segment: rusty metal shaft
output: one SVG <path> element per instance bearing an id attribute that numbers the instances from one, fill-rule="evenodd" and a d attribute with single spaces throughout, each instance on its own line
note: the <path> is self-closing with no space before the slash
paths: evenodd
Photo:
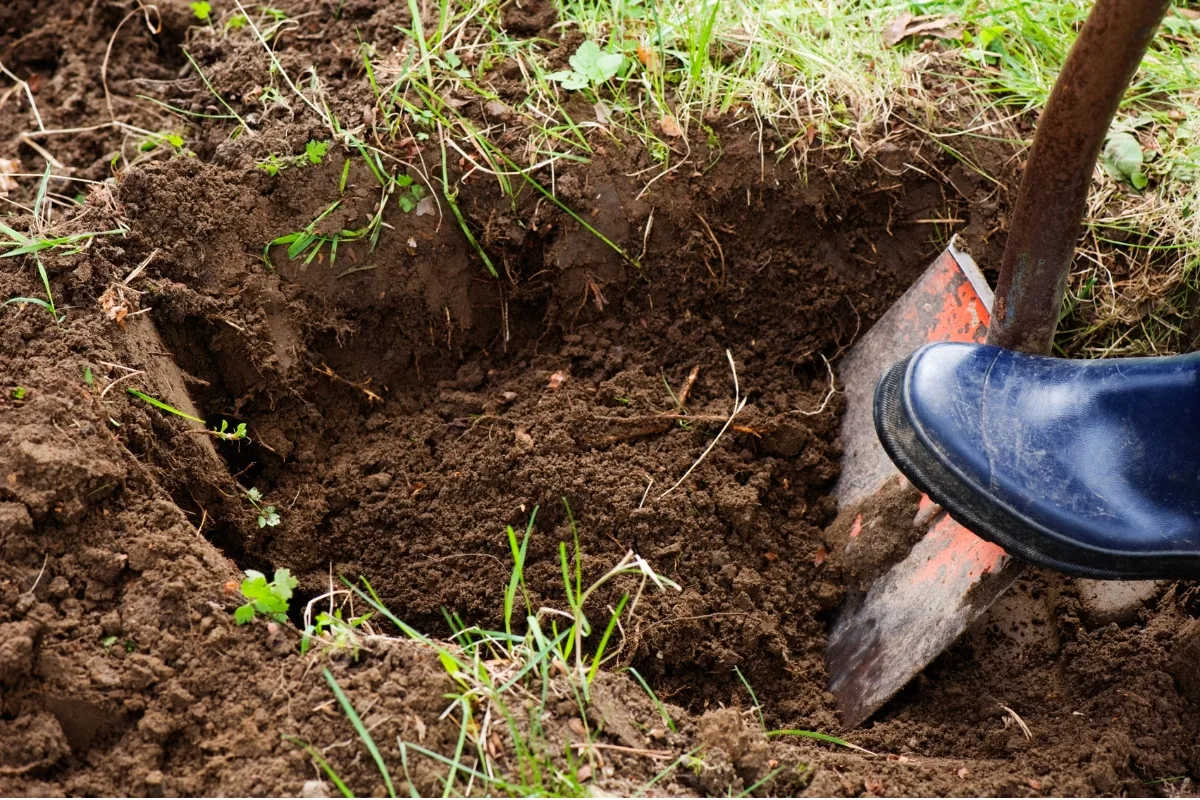
<path id="1" fill-rule="evenodd" d="M 1050 352 L 1096 161 L 1120 101 L 1170 4 L 1169 0 L 1098 0 L 1069 54 L 1039 121 L 1018 196 L 1001 264 L 987 343 L 1031 353 Z"/>

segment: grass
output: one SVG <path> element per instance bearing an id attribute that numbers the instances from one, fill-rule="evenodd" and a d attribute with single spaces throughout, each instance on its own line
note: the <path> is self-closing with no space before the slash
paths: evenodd
<path id="1" fill-rule="evenodd" d="M 544 197 L 634 266 L 639 261 L 557 196 L 555 183 L 558 164 L 590 161 L 599 145 L 643 146 L 651 164 L 634 175 L 645 190 L 675 171 L 710 168 L 726 135 L 752 135 L 760 144 L 762 161 L 790 162 L 804 177 L 817 148 L 852 162 L 870 161 L 880 144 L 901 139 L 930 141 L 1003 190 L 993 165 L 974 155 L 982 143 L 997 143 L 1014 158 L 1028 143 L 1019 122 L 1031 120 L 1048 97 L 1055 75 L 1090 5 L 1082 0 L 982 4 L 972 0 L 937 0 L 915 4 L 878 0 L 849 4 L 820 0 L 631 0 L 606 4 L 580 0 L 561 1 L 556 29 L 583 37 L 560 70 L 549 68 L 550 41 L 507 36 L 500 1 L 410 3 L 412 23 L 409 49 L 391 57 L 361 46 L 362 78 L 377 101 L 369 131 L 349 132 L 332 118 L 318 75 L 289 76 L 273 53 L 270 21 L 237 8 L 238 26 L 221 35 L 255 35 L 269 54 L 280 97 L 288 91 L 327 123 L 334 139 L 370 150 L 375 159 L 395 159 L 387 143 L 401 139 L 433 143 L 440 158 L 438 203 L 445 201 L 469 245 L 493 278 L 499 272 L 460 204 L 460 186 L 473 176 L 485 176 L 515 202 L 524 189 Z M 1173 351 L 1190 345 L 1184 326 L 1200 260 L 1200 218 L 1193 214 L 1200 149 L 1200 116 L 1195 77 L 1200 71 L 1200 25 L 1182 11 L 1173 11 L 1148 55 L 1114 123 L 1108 170 L 1099 173 L 1059 341 L 1061 352 L 1104 355 Z M 450 96 L 499 103 L 496 67 L 515 63 L 529 94 L 511 107 L 512 122 L 482 124 L 444 101 Z M 887 45 L 882 32 L 904 12 L 944 18 L 962 33 L 929 45 L 921 35 Z M 584 98 L 595 113 L 566 110 L 573 98 Z M 447 167 L 454 156 L 466 170 L 456 178 Z M 761 134 L 770 128 L 780 133 L 772 145 Z M 912 164 L 912 169 L 934 174 L 933 164 Z M 719 132 L 704 121 L 722 114 Z"/>
<path id="2" fill-rule="evenodd" d="M 723 137 L 749 136 L 759 144 L 761 160 L 791 164 L 804 180 L 817 150 L 852 163 L 871 161 L 882 144 L 904 140 L 930 142 L 1011 197 L 993 157 L 978 156 L 980 146 L 999 147 L 1000 158 L 1019 158 L 1034 118 L 1090 5 L 1086 0 L 984 3 L 973 0 L 866 0 L 852 4 L 823 0 L 626 0 L 560 0 L 556 30 L 577 42 L 552 66 L 553 41 L 508 35 L 502 0 L 414 2 L 407 45 L 391 54 L 359 41 L 360 79 L 376 103 L 363 124 L 347 125 L 334 114 L 323 78 L 316 69 L 290 75 L 274 51 L 280 34 L 298 23 L 276 9 L 213 2 L 197 25 L 209 36 L 256 40 L 269 59 L 259 100 L 265 112 L 310 113 L 328 129 L 328 144 L 363 157 L 381 183 L 380 211 L 361 228 L 321 233 L 306 227 L 272 241 L 307 261 L 328 247 L 332 263 L 339 243 L 367 239 L 373 251 L 386 224 L 383 211 L 392 195 L 406 208 L 416 199 L 395 184 L 397 175 L 418 177 L 442 215 L 446 207 L 472 251 L 493 279 L 502 271 L 460 194 L 465 182 L 489 179 L 514 204 L 527 192 L 550 203 L 634 267 L 640 260 L 556 192 L 562 165 L 590 162 L 600 148 L 642 148 L 651 158 L 633 177 L 643 193 L 674 172 L 709 169 L 721 157 Z M 1171 10 L 1114 122 L 1105 169 L 1098 171 L 1058 341 L 1059 352 L 1092 356 L 1171 352 L 1192 347 L 1189 320 L 1200 260 L 1200 215 L 1195 214 L 1200 163 L 1200 23 L 1188 9 Z M 197 78 L 227 113 L 197 116 L 153 102 L 151 110 L 173 114 L 188 125 L 235 125 L 229 136 L 257 135 L 243 100 L 228 100 L 187 52 Z M 79 247 L 109 231 L 32 238 L 0 227 L 0 257 Z M 937 40 L 919 35 L 888 45 L 883 32 L 905 12 L 944 18 L 957 35 Z M 469 115 L 463 101 L 502 105 L 500 66 L 516 68 L 526 96 L 509 103 L 504 121 Z M 151 143 L 176 141 L 170 135 L 113 123 Z M 949 182 L 932 163 L 913 162 L 907 168 Z M 398 146 L 411 141 L 422 151 L 414 158 Z M 424 161 L 425 151 L 437 156 L 432 171 Z"/>
<path id="3" fill-rule="evenodd" d="M 600 667 L 616 658 L 624 645 L 620 618 L 633 614 L 645 590 L 652 585 L 661 591 L 680 587 L 657 574 L 645 560 L 630 552 L 597 578 L 585 580 L 573 513 L 564 499 L 573 543 L 560 542 L 559 553 L 567 608 L 535 607 L 525 585 L 525 563 L 537 513 L 535 508 L 522 535 L 509 526 L 506 533 L 514 565 L 504 591 L 503 630 L 490 630 L 466 624 L 456 615 L 445 614 L 453 634 L 446 643 L 431 639 L 399 619 L 385 606 L 367 581 L 347 585 L 309 603 L 308 620 L 313 603 L 336 599 L 368 605 L 379 619 L 387 619 L 409 640 L 435 653 L 454 688 L 445 696 L 449 703 L 443 717 L 457 720 L 458 733 L 453 753 L 439 753 L 414 741 L 396 740 L 401 763 L 389 765 L 350 700 L 330 671 L 324 671 L 332 692 L 371 758 L 390 796 L 395 796 L 394 772 L 403 776 L 413 792 L 412 764 L 418 757 L 442 773 L 441 796 L 477 793 L 531 796 L 588 796 L 587 776 L 596 760 L 595 731 L 587 729 L 586 741 L 559 750 L 543 723 L 552 716 L 547 706 L 566 698 L 579 709 L 577 716 L 587 726 L 587 709 Z M 597 592 L 624 577 L 637 579 L 616 605 L 607 609 L 607 622 L 602 631 L 591 624 L 585 609 Z M 365 624 L 352 634 L 360 647 L 386 637 Z M 324 756 L 317 763 L 346 796 L 353 795 Z M 309 625 L 304 635 L 322 649 L 335 639 Z M 509 740 L 503 755 L 495 752 L 497 736 Z M 673 730 L 673 724 L 655 697 L 660 712 Z"/>

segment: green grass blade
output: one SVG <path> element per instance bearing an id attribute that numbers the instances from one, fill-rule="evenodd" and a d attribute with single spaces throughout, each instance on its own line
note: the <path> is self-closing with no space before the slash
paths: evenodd
<path id="1" fill-rule="evenodd" d="M 294 736 L 285 734 L 283 738 L 303 748 L 309 755 L 322 769 L 344 798 L 355 798 L 356 796 L 348 787 L 318 751 L 311 744 Z"/>
<path id="2" fill-rule="evenodd" d="M 230 112 L 238 121 L 244 129 L 249 130 L 249 127 L 245 121 L 225 100 L 216 90 L 205 75 L 203 71 L 186 48 L 182 48 L 182 52 L 195 70 L 206 87 L 226 110 Z"/>
<path id="3" fill-rule="evenodd" d="M 753 792 L 773 779 L 787 768 L 786 766 L 780 766 L 770 772 L 762 778 L 735 796 L 741 798 L 751 796 Z"/>
<path id="4" fill-rule="evenodd" d="M 47 162 L 44 172 L 39 185 L 34 204 L 33 214 L 35 221 L 40 220 L 52 167 L 51 163 Z"/>
<path id="5" fill-rule="evenodd" d="M 666 710 L 665 706 L 638 671 L 634 667 L 629 667 L 625 670 L 632 673 L 637 681 L 647 693 L 656 706 L 664 722 L 672 732 L 678 732 L 675 724 L 669 714 Z"/>
<path id="6" fill-rule="evenodd" d="M 747 690 L 752 700 L 760 721 L 760 725 L 766 730 L 765 719 L 762 708 L 752 687 L 739 668 L 735 665 L 734 671 Z"/>
<path id="7" fill-rule="evenodd" d="M 878 755 L 874 752 L 834 736 L 822 733 L 812 731 L 793 729 L 782 729 L 766 732 L 766 737 L 771 738 L 781 736 L 795 736 L 809 738 L 828 743 L 844 747 L 871 755 Z"/>
<path id="8" fill-rule="evenodd" d="M 204 420 L 185 413 L 161 401 L 133 388 L 127 388 L 126 391 L 133 396 L 160 409 L 195 422 L 206 424 Z"/>
<path id="9" fill-rule="evenodd" d="M 461 760 L 468 729 L 468 723 L 471 718 L 470 707 L 466 699 L 460 698 L 459 703 L 462 708 L 462 722 L 453 760 L 446 778 L 442 798 L 448 798 L 453 787 L 454 780 L 461 766 Z"/>
<path id="10" fill-rule="evenodd" d="M 699 748 L 694 748 L 681 755 L 673 761 L 666 767 L 647 782 L 638 788 L 638 790 L 632 794 L 632 797 L 641 797 L 652 787 L 676 769 L 699 750 Z"/>
<path id="11" fill-rule="evenodd" d="M 400 752 L 402 769 L 404 770 L 404 778 L 409 790 L 410 798 L 419 798 L 420 795 L 413 783 L 408 765 L 407 751 L 408 745 L 397 736 L 397 742 Z"/>
<path id="12" fill-rule="evenodd" d="M 42 307 L 53 314 L 54 312 L 50 304 L 46 301 L 38 298 L 20 297 L 15 297 L 0 303 L 0 307 L 15 303 L 19 303 L 23 304 L 30 303 Z"/>
<path id="13" fill-rule="evenodd" d="M 387 788 L 390 797 L 395 798 L 395 792 L 390 774 L 379 750 L 370 734 L 348 698 L 345 694 L 328 668 L 323 668 L 322 672 L 333 693 L 341 706 L 344 712 L 374 760 Z"/>
<path id="14" fill-rule="evenodd" d="M 622 597 L 612 615 L 593 658 L 585 685 L 585 692 L 592 683 L 599 669 L 605 649 L 623 610 L 629 598 L 626 592 Z"/>

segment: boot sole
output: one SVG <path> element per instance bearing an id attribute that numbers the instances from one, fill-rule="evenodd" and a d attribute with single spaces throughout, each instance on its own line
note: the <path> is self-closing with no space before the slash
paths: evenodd
<path id="1" fill-rule="evenodd" d="M 980 537 L 1001 547 L 1008 553 L 1043 567 L 1081 577 L 1104 580 L 1183 579 L 1200 577 L 1200 554 L 1152 553 L 1135 555 L 1072 542 L 1049 530 L 975 488 L 960 474 L 940 462 L 932 453 L 929 445 L 912 426 L 902 406 L 903 384 L 910 358 L 891 367 L 877 386 L 874 399 L 874 420 L 877 433 L 885 450 L 902 473 L 923 492 L 935 500 L 958 522 Z"/>

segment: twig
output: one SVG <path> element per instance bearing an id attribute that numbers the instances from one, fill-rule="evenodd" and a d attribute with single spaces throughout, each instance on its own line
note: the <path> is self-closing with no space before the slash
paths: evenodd
<path id="1" fill-rule="evenodd" d="M 58 168 L 65 166 L 44 148 L 35 142 L 26 134 L 21 134 L 19 138 L 21 142 L 28 146 L 40 155 L 51 164 Z"/>
<path id="2" fill-rule="evenodd" d="M 639 509 L 643 507 L 647 496 L 650 489 L 654 482 L 654 478 L 651 478 L 645 489 L 640 502 L 638 506 Z"/>
<path id="3" fill-rule="evenodd" d="M 118 24 L 108 42 L 100 72 L 105 99 L 110 118 L 113 122 L 117 122 L 107 81 L 107 70 L 113 46 L 122 26 L 139 11 L 143 13 L 148 28 L 152 35 L 157 35 L 161 29 L 161 16 L 157 7 L 153 5 L 143 5 L 139 3 L 137 7 L 127 13 Z M 149 10 L 153 10 L 155 15 L 158 19 L 157 25 L 151 24 Z"/>
<path id="4" fill-rule="evenodd" d="M 708 455 L 725 432 L 730 426 L 735 418 L 743 409 L 747 403 L 749 399 L 742 399 L 734 361 L 731 352 L 727 349 L 726 354 L 732 373 L 735 390 L 735 400 L 730 416 L 716 436 L 712 441 L 680 479 L 671 487 L 658 496 L 660 500 L 680 486 Z"/>
<path id="5" fill-rule="evenodd" d="M 29 589 L 23 594 L 32 595 L 34 592 L 44 574 L 48 561 L 49 553 L 47 552 L 44 558 L 42 566 L 34 582 Z"/>
<path id="6" fill-rule="evenodd" d="M 725 274 L 726 270 L 725 263 L 725 258 L 722 247 L 709 224 L 702 215 L 697 213 L 696 216 L 702 223 L 711 239 L 716 247 L 720 258 L 721 268 L 721 276 L 720 278 L 722 287 L 725 282 Z"/>
<path id="7" fill-rule="evenodd" d="M 1002 704 L 999 706 L 1010 715 L 1022 731 L 1027 740 L 1032 740 L 1033 735 L 1029 727 L 1015 711 L 1011 708 Z"/>
<path id="8" fill-rule="evenodd" d="M 654 218 L 654 208 L 652 208 L 647 220 L 642 239 L 642 248 L 638 258 L 639 263 L 643 260 L 646 254 L 648 246 L 648 240 L 652 229 Z"/>
<path id="9" fill-rule="evenodd" d="M 127 285 L 138 276 L 158 253 L 159 249 L 155 248 L 135 269 L 131 271 L 127 277 L 123 280 L 123 284 Z"/>
<path id="10" fill-rule="evenodd" d="M 676 754 L 672 751 L 656 750 L 652 750 L 595 742 L 575 742 L 572 746 L 582 752 L 589 749 L 601 749 L 643 756 L 656 759 L 667 759 L 671 758 Z"/>
<path id="11" fill-rule="evenodd" d="M 37 122 L 39 130 L 44 130 L 44 125 L 41 117 L 34 100 L 32 91 L 27 81 L 22 80 L 0 63 L 0 71 L 12 79 L 15 83 L 23 88 Z"/>
<path id="12" fill-rule="evenodd" d="M 125 374 L 115 379 L 105 387 L 102 391 L 99 399 L 103 399 L 108 392 L 118 383 L 122 380 L 144 374 L 144 370 L 137 370 Z"/>

